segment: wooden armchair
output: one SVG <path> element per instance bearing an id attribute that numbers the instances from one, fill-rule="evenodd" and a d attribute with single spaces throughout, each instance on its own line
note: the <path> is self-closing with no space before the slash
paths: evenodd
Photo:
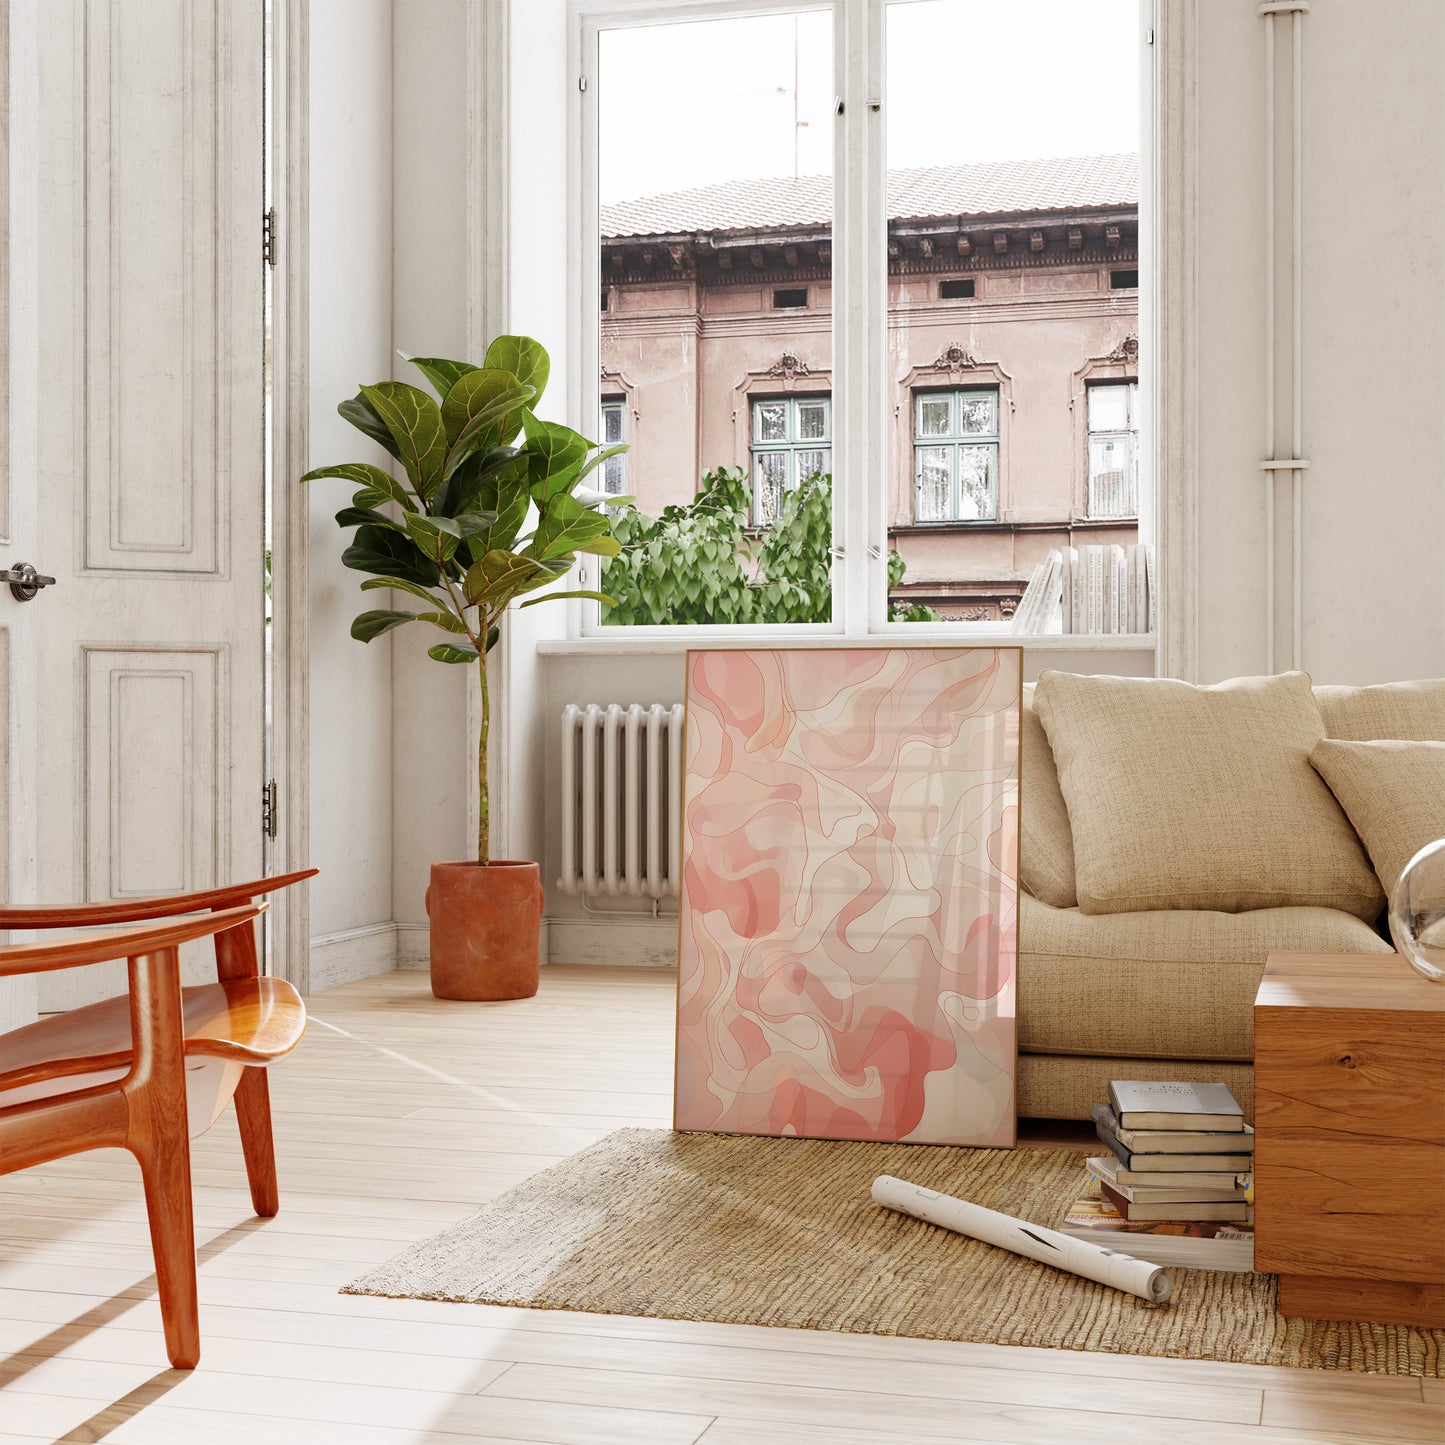
<path id="1" fill-rule="evenodd" d="M 295 1048 L 305 1028 L 305 1006 L 289 982 L 260 976 L 253 921 L 268 907 L 255 898 L 315 875 L 315 869 L 201 893 L 69 908 L 0 907 L 0 928 L 32 930 L 149 922 L 150 926 L 107 934 L 0 948 L 0 976 L 60 969 L 126 958 L 130 993 L 0 1034 L 0 1175 L 95 1148 L 124 1147 L 136 1156 L 142 1173 L 168 1356 L 176 1368 L 193 1368 L 200 1357 L 189 1140 L 209 1128 L 234 1094 L 253 1207 L 263 1217 L 275 1215 L 278 1203 L 266 1067 Z M 179 945 L 208 935 L 214 937 L 218 983 L 181 987 Z"/>

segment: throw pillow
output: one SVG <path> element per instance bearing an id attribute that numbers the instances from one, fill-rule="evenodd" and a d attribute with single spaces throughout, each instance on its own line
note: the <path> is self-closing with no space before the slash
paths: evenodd
<path id="1" fill-rule="evenodd" d="M 1024 687 L 1020 747 L 1020 825 L 1019 862 L 1020 884 L 1029 894 L 1054 908 L 1071 908 L 1076 905 L 1075 868 L 1070 823 L 1048 739 L 1033 704 L 1034 684 Z"/>
<path id="2" fill-rule="evenodd" d="M 1308 759 L 1324 732 L 1308 675 L 1299 672 L 1199 687 L 1171 679 L 1092 677 L 1045 671 L 1036 686 L 1035 705 L 1048 736 L 1071 823 L 1079 907 L 1086 914 L 1181 908 L 1233 912 L 1276 906 L 1332 906 L 1370 921 L 1383 907 L 1382 891 L 1347 817 Z"/>
<path id="3" fill-rule="evenodd" d="M 1326 738 L 1360 741 L 1394 739 L 1445 741 L 1445 678 L 1359 687 L 1320 685 L 1314 689 L 1324 724 Z"/>
<path id="4" fill-rule="evenodd" d="M 1445 742 L 1384 740 L 1362 742 L 1322 740 L 1309 759 L 1344 808 L 1369 853 L 1385 892 L 1390 895 L 1410 858 L 1423 846 L 1445 836 Z"/>

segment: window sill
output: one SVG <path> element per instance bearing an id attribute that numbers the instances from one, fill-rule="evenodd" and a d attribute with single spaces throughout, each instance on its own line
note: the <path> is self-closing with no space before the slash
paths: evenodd
<path id="1" fill-rule="evenodd" d="M 1153 651 L 1157 641 L 1153 634 L 1047 635 L 1013 635 L 1003 630 L 988 629 L 942 633 L 922 630 L 917 637 L 894 633 L 854 637 L 834 635 L 769 635 L 731 636 L 712 634 L 601 636 L 537 641 L 536 652 L 542 656 L 680 654 L 696 649 L 765 649 L 771 646 L 826 648 L 859 648 L 919 645 L 938 646 L 1022 647 L 1026 650 L 1059 653 L 1081 653 Z"/>

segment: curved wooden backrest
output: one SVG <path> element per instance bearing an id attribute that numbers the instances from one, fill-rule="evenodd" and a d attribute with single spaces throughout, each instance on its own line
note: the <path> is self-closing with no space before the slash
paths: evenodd
<path id="1" fill-rule="evenodd" d="M 33 929 L 99 926 L 137 922 L 235 905 L 285 888 L 315 876 L 319 870 L 312 868 L 291 873 L 191 893 L 82 905 L 28 905 L 0 907 L 0 929 Z"/>
<path id="2" fill-rule="evenodd" d="M 241 906 L 205 914 L 189 915 L 162 926 L 56 941 L 44 941 L 0 948 L 0 976 L 49 971 L 126 958 L 137 958 L 175 948 L 182 943 L 228 930 L 250 922 L 268 908 L 269 904 L 252 902 Z"/>

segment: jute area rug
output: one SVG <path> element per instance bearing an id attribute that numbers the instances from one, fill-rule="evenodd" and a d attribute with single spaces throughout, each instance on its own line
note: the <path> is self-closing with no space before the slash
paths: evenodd
<path id="1" fill-rule="evenodd" d="M 1030 1148 L 994 1150 L 707 1135 L 627 1128 L 520 1184 L 461 1223 L 421 1243 L 346 1286 L 343 1292 L 612 1314 L 1409 1375 L 1441 1376 L 1445 1331 L 1286 1319 L 1277 1313 L 1274 1276 L 1177 1270 L 1172 1300 L 1159 1306 L 874 1206 L 868 1194 L 873 1178 L 884 1172 L 1048 1225 L 1056 1225 L 1085 1182 L 1083 1159 L 1076 1151 Z"/>

